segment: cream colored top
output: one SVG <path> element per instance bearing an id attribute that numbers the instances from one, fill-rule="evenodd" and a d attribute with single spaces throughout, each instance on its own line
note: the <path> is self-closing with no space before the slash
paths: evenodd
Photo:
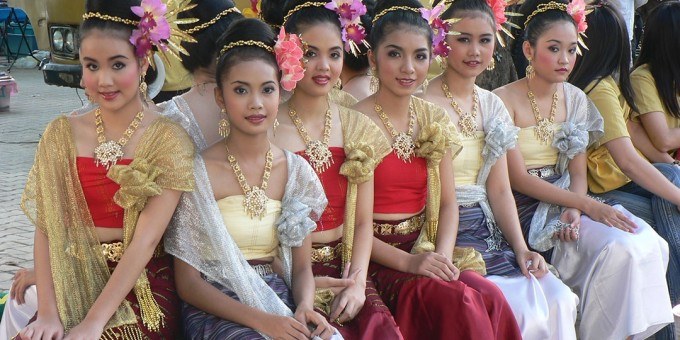
<path id="1" fill-rule="evenodd" d="M 251 219 L 245 212 L 243 206 L 244 195 L 236 195 L 223 198 L 217 201 L 220 213 L 227 228 L 229 233 L 243 254 L 246 260 L 277 256 L 279 243 L 275 224 L 281 213 L 281 202 L 276 200 L 269 199 L 267 203 L 266 214 L 261 220 L 257 218 Z"/>
<path id="2" fill-rule="evenodd" d="M 521 128 L 518 135 L 518 143 L 519 149 L 524 159 L 525 165 L 527 169 L 535 168 L 550 165 L 555 165 L 557 162 L 558 154 L 558 150 L 552 146 L 552 141 L 548 144 L 543 144 L 536 138 L 534 130 L 536 126 L 530 126 L 532 127 Z M 554 133 L 562 129 L 562 123 L 553 123 Z"/>
<path id="3" fill-rule="evenodd" d="M 485 144 L 485 131 L 477 131 L 473 137 L 466 137 L 462 134 L 461 137 L 462 149 L 458 156 L 453 159 L 455 182 L 457 186 L 464 185 L 472 185 L 476 184 L 479 172 L 483 165 L 482 151 Z"/>

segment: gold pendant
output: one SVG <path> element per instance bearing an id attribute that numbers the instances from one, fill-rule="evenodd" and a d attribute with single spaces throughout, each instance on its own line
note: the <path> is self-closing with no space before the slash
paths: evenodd
<path id="1" fill-rule="evenodd" d="M 264 191 L 260 187 L 254 186 L 245 194 L 245 197 L 243 203 L 244 209 L 247 215 L 251 218 L 256 218 L 262 219 L 266 212 L 266 206 L 268 199 Z"/>
<path id="2" fill-rule="evenodd" d="M 459 120 L 458 124 L 461 129 L 461 133 L 466 137 L 470 138 L 475 136 L 476 128 L 477 130 L 476 116 L 468 112 L 463 114 L 459 116 Z"/>
<path id="3" fill-rule="evenodd" d="M 539 120 L 535 129 L 535 137 L 543 144 L 549 144 L 552 140 L 554 136 L 554 133 L 552 125 L 548 119 Z"/>
<path id="4" fill-rule="evenodd" d="M 411 136 L 403 132 L 395 135 L 392 147 L 396 152 L 397 157 L 402 160 L 406 162 L 410 162 L 414 154 L 415 145 Z"/>
<path id="5" fill-rule="evenodd" d="M 118 160 L 122 159 L 124 154 L 121 145 L 113 140 L 110 140 L 100 144 L 96 147 L 94 151 L 95 155 L 95 166 L 103 165 L 107 170 L 112 166 L 116 164 Z"/>
<path id="6" fill-rule="evenodd" d="M 309 141 L 305 152 L 309 158 L 309 161 L 317 173 L 321 173 L 328 169 L 333 162 L 332 158 L 332 154 L 326 144 L 319 140 Z"/>

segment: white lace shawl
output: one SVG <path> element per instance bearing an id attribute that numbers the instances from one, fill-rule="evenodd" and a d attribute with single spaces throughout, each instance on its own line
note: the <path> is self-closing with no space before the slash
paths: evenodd
<path id="1" fill-rule="evenodd" d="M 569 162 L 577 155 L 586 151 L 588 147 L 599 140 L 603 134 L 603 119 L 594 104 L 582 90 L 568 83 L 564 83 L 564 91 L 567 109 L 567 119 L 563 124 L 561 130 L 555 133 L 552 146 L 558 150 L 558 157 L 556 167 L 557 173 L 562 176 L 552 184 L 562 189 L 568 189 L 570 185 L 570 178 L 568 170 Z M 557 225 L 561 212 L 561 207 L 544 202 L 540 202 L 533 216 L 528 237 L 529 245 L 539 251 L 547 251 L 556 245 L 553 235 L 559 229 Z"/>
<path id="2" fill-rule="evenodd" d="M 494 94 L 476 86 L 479 97 L 480 113 L 482 114 L 485 137 L 485 144 L 482 151 L 483 164 L 478 174 L 476 184 L 456 186 L 456 195 L 458 204 L 464 205 L 478 203 L 485 216 L 490 236 L 485 240 L 488 247 L 486 251 L 501 250 L 501 245 L 504 240 L 501 232 L 496 224 L 495 219 L 487 198 L 486 183 L 491 168 L 501 156 L 505 154 L 507 150 L 515 147 L 519 129 L 514 124 L 505 106 L 500 98 Z"/>

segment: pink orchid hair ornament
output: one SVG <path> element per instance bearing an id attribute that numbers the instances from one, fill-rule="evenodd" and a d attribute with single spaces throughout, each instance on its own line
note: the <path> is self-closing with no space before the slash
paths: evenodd
<path id="1" fill-rule="evenodd" d="M 366 39 L 366 31 L 361 22 L 361 16 L 367 13 L 367 9 L 361 0 L 331 0 L 323 6 L 330 10 L 335 11 L 339 18 L 342 29 L 342 39 L 344 43 L 345 51 L 357 56 L 361 54 L 359 44 L 363 45 L 367 48 L 371 48 Z"/>
<path id="2" fill-rule="evenodd" d="M 443 20 L 440 15 L 446 10 L 446 3 L 442 2 L 431 9 L 424 8 L 420 8 L 420 12 L 423 19 L 427 21 L 433 32 L 433 42 L 432 40 L 433 54 L 439 58 L 447 58 L 450 48 L 446 42 L 447 35 L 454 35 L 457 33 L 450 31 L 450 26 L 458 20 L 454 19 Z"/>
<path id="3" fill-rule="evenodd" d="M 281 27 L 273 50 L 276 57 L 277 63 L 281 72 L 281 87 L 287 91 L 292 91 L 300 80 L 304 77 L 305 68 L 304 67 L 304 55 L 305 45 L 298 35 L 286 33 L 285 28 Z"/>
<path id="4" fill-rule="evenodd" d="M 153 46 L 157 48 L 163 61 L 168 62 L 166 54 L 170 54 L 179 60 L 179 54 L 189 54 L 181 45 L 182 42 L 195 42 L 192 36 L 177 27 L 179 25 L 195 23 L 198 19 L 192 18 L 176 19 L 177 14 L 194 8 L 197 4 L 192 4 L 190 0 L 167 0 L 165 4 L 160 0 L 142 0 L 139 6 L 132 6 L 130 9 L 140 20 L 132 20 L 95 12 L 88 12 L 83 15 L 83 20 L 96 19 L 118 22 L 130 26 L 135 26 L 129 40 L 135 48 L 135 55 L 139 58 L 151 58 L 153 51 Z"/>

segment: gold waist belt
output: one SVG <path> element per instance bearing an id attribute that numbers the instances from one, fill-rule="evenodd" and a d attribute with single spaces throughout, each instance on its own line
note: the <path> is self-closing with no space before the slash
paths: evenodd
<path id="1" fill-rule="evenodd" d="M 317 248 L 313 247 L 312 249 L 312 253 L 311 257 L 312 263 L 322 263 L 329 262 L 336 259 L 341 255 L 342 251 L 342 241 L 334 246 L 325 246 Z"/>
<path id="2" fill-rule="evenodd" d="M 401 222 L 397 224 L 383 223 L 373 223 L 374 233 L 382 235 L 405 235 L 410 234 L 417 231 L 421 229 L 425 221 L 425 213 L 420 214 L 412 217 Z"/>
<path id="3" fill-rule="evenodd" d="M 121 259 L 124 251 L 123 248 L 123 242 L 116 242 L 112 243 L 106 243 L 100 244 L 101 250 L 103 255 L 106 260 L 113 262 L 119 262 Z"/>

